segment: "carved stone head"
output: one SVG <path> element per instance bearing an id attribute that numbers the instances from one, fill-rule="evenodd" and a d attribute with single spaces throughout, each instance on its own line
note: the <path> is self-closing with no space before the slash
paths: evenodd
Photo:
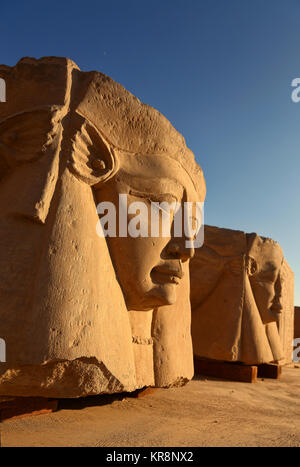
<path id="1" fill-rule="evenodd" d="M 274 321 L 278 321 L 280 315 L 282 310 L 281 297 L 281 287 L 280 272 L 283 262 L 283 252 L 279 244 L 271 239 L 261 237 L 256 234 L 247 234 L 248 243 L 249 265 L 248 271 L 251 285 L 256 304 L 260 312 L 261 318 L 264 324 Z"/>
<path id="2" fill-rule="evenodd" d="M 163 320 L 158 316 L 155 328 L 157 356 L 161 350 L 166 361 L 171 361 L 165 349 L 179 344 L 182 361 L 172 364 L 172 380 L 165 378 L 164 384 L 168 385 L 179 378 L 191 377 L 190 301 L 181 298 L 188 295 L 188 260 L 193 254 L 192 248 L 185 248 L 184 238 L 174 238 L 171 228 L 167 237 L 151 235 L 141 238 L 124 237 L 106 238 L 97 235 L 98 218 L 96 207 L 101 201 L 113 203 L 118 211 L 120 194 L 127 194 L 129 203 L 142 199 L 148 205 L 151 201 L 205 201 L 205 184 L 202 172 L 183 138 L 159 112 L 141 102 L 112 79 L 99 72 L 82 72 L 69 58 L 45 57 L 38 60 L 26 57 L 12 67 L 0 66 L 0 74 L 7 84 L 7 99 L 0 107 L 0 246 L 1 252 L 0 279 L 2 291 L 0 298 L 0 337 L 6 340 L 7 363 L 0 363 L 0 394 L 71 397 L 108 392 L 130 391 L 149 383 L 138 375 L 140 367 L 145 367 L 145 351 L 150 370 L 150 385 L 154 384 L 153 359 L 161 364 L 162 358 L 153 356 L 152 337 L 142 335 L 141 353 L 135 353 L 129 310 L 148 310 L 177 302 L 177 290 L 187 289 L 180 293 L 179 310 L 184 319 L 175 320 L 173 335 L 179 334 L 175 344 L 166 324 L 164 309 Z M 152 329 L 151 313 L 138 313 L 136 329 Z M 147 319 L 147 326 L 140 321 L 145 315 Z M 167 343 L 161 344 L 162 333 Z M 158 371 L 166 375 L 165 367 Z"/>

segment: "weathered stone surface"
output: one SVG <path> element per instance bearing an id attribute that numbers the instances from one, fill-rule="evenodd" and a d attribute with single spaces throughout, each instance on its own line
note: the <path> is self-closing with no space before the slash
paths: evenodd
<path id="1" fill-rule="evenodd" d="M 0 284 L 0 337 L 6 341 L 7 363 L 0 363 L 0 394 L 17 396 L 76 397 L 92 394 L 127 391 L 149 385 L 172 386 L 192 378 L 193 371 L 188 280 L 188 262 L 192 254 L 185 246 L 182 238 L 102 238 L 96 233 L 97 215 L 96 204 L 103 201 L 115 203 L 120 193 L 126 193 L 131 200 L 164 198 L 167 192 L 179 200 L 204 201 L 205 184 L 202 172 L 183 138 L 159 112 L 141 102 L 113 80 L 99 72 L 81 72 L 72 61 L 64 58 L 47 57 L 40 59 L 24 58 L 14 67 L 0 66 L 0 77 L 6 80 L 7 102 L 0 105 Z M 171 281 L 173 267 L 186 273 L 178 285 Z M 163 281 L 159 271 L 165 269 Z"/>
<path id="2" fill-rule="evenodd" d="M 243 232 L 209 226 L 205 226 L 205 237 L 204 246 L 197 250 L 190 264 L 191 280 L 192 326 L 193 348 L 196 356 L 226 361 L 237 361 L 249 364 L 269 363 L 274 361 L 284 363 L 291 361 L 292 350 L 293 308 L 293 274 L 285 260 L 280 246 L 272 240 L 260 237 L 256 234 L 247 234 Z"/>
<path id="3" fill-rule="evenodd" d="M 283 360 L 280 362 L 283 364 L 290 363 L 293 357 L 292 357 L 294 333 L 294 318 L 295 314 L 294 299 L 294 273 L 285 259 L 284 258 L 282 267 L 280 271 L 281 288 L 282 288 L 281 294 L 282 312 L 280 315 L 278 325 L 280 338 L 282 343 L 283 353 Z"/>

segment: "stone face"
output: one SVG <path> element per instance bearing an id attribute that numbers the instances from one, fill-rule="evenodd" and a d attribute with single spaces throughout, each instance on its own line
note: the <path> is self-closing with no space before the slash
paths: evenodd
<path id="1" fill-rule="evenodd" d="M 256 234 L 247 234 L 243 232 L 209 226 L 205 226 L 205 238 L 203 247 L 195 251 L 195 256 L 190 263 L 192 318 L 192 333 L 194 352 L 195 356 L 225 361 L 235 361 L 251 364 L 269 363 L 274 361 L 284 363 L 291 361 L 292 349 L 293 309 L 293 274 L 284 258 L 280 246 L 273 240 L 261 237 Z"/>
<path id="2" fill-rule="evenodd" d="M 6 80 L 7 102 L 0 105 L 0 280 L 0 337 L 6 341 L 6 363 L 0 363 L 0 395 L 59 397 L 76 397 L 93 394 L 127 391 L 149 385 L 170 386 L 180 384 L 192 377 L 193 370 L 190 328 L 189 279 L 188 263 L 192 252 L 185 248 L 183 238 L 105 238 L 95 231 L 99 220 L 96 209 L 97 204 L 105 201 L 117 204 L 119 194 L 126 193 L 130 201 L 164 198 L 167 193 L 182 202 L 184 196 L 190 201 L 205 201 L 205 184 L 202 172 L 183 138 L 159 112 L 141 102 L 113 80 L 99 72 L 81 72 L 72 61 L 64 58 L 47 57 L 40 59 L 24 58 L 14 67 L 0 66 L 0 77 Z M 178 285 L 169 280 L 174 268 L 186 273 Z"/>

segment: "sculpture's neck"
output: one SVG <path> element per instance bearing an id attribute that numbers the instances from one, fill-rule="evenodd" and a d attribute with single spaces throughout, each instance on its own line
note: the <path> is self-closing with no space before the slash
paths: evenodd
<path id="1" fill-rule="evenodd" d="M 153 311 L 129 311 L 129 317 L 131 326 L 132 334 L 133 349 L 135 358 L 137 385 L 141 387 L 148 385 L 148 386 L 152 386 L 155 384 L 154 373 L 153 339 L 151 334 L 153 314 Z"/>
<path id="2" fill-rule="evenodd" d="M 151 329 L 152 325 L 153 311 L 129 311 L 129 315 L 132 333 L 132 337 L 133 343 L 145 345 L 153 344 L 152 343 Z"/>

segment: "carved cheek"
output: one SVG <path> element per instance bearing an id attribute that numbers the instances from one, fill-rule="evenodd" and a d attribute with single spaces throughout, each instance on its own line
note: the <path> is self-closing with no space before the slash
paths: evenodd
<path id="1" fill-rule="evenodd" d="M 258 308 L 261 313 L 267 312 L 270 308 L 272 304 L 275 294 L 274 284 L 270 282 L 266 282 L 255 279 L 251 281 L 252 288 L 256 302 Z"/>

